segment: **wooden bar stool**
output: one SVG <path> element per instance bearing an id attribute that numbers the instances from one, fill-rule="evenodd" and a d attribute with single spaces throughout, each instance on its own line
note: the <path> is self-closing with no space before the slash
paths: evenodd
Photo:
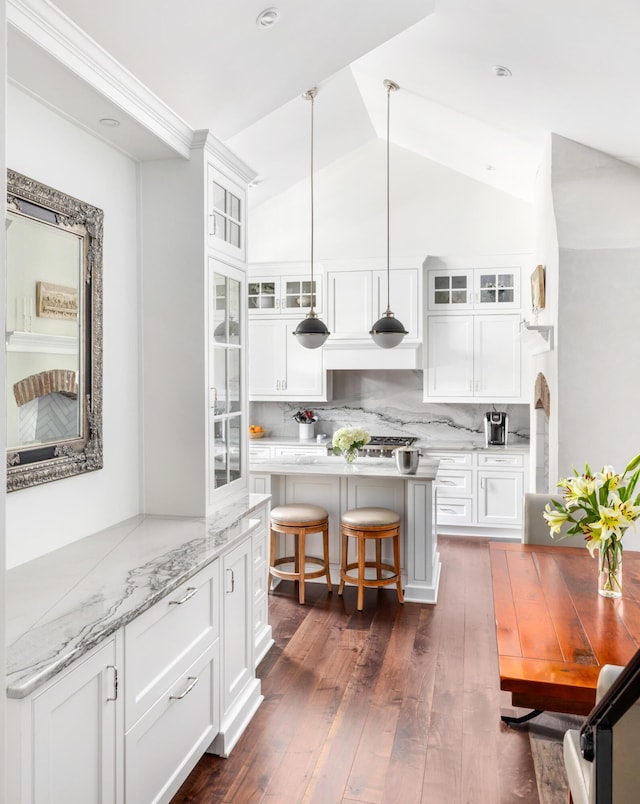
<path id="1" fill-rule="evenodd" d="M 395 583 L 399 602 L 404 603 L 400 569 L 400 515 L 390 509 L 373 507 L 351 509 L 344 512 L 341 518 L 341 565 L 339 594 L 342 594 L 345 582 L 356 584 L 358 588 L 357 599 L 357 609 L 361 611 L 363 607 L 364 587 L 381 587 Z M 383 563 L 381 554 L 382 539 L 393 538 L 394 565 Z M 348 537 L 357 538 L 357 562 L 348 563 Z M 367 540 L 375 540 L 376 560 L 366 560 L 365 556 Z M 366 568 L 375 568 L 376 579 L 366 578 L 365 573 Z M 383 572 L 392 573 L 383 578 Z M 357 574 L 350 573 L 357 569 Z"/>
<path id="2" fill-rule="evenodd" d="M 323 507 L 312 504 L 297 503 L 277 506 L 270 511 L 270 550 L 269 583 L 271 587 L 272 577 L 296 581 L 299 585 L 299 603 L 304 604 L 304 580 L 326 576 L 328 590 L 332 591 L 329 568 L 328 513 Z M 294 535 L 294 555 L 276 558 L 276 538 L 278 533 Z M 306 555 L 306 536 L 313 533 L 323 533 L 323 559 Z M 293 572 L 277 569 L 280 565 L 293 563 Z M 309 564 L 318 565 L 322 568 L 308 572 L 305 567 Z"/>

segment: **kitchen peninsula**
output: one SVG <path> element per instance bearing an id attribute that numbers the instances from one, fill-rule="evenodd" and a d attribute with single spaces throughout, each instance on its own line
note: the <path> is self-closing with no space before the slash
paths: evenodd
<path id="1" fill-rule="evenodd" d="M 332 577 L 338 578 L 340 549 L 340 518 L 343 511 L 353 507 L 384 506 L 401 514 L 401 563 L 405 601 L 436 604 L 440 571 L 440 565 L 435 524 L 433 483 L 438 467 L 438 460 L 421 459 L 416 475 L 399 474 L 394 461 L 383 458 L 360 458 L 353 464 L 347 464 L 342 457 L 310 454 L 293 453 L 261 458 L 253 454 L 250 468 L 252 491 L 272 495 L 272 506 L 285 503 L 308 502 L 323 506 L 329 513 L 329 548 Z"/>

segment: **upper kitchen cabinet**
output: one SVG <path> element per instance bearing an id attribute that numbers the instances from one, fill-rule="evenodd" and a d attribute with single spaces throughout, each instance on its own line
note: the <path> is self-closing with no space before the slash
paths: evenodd
<path id="1" fill-rule="evenodd" d="M 299 317 L 275 321 L 262 319 L 249 321 L 249 399 L 253 401 L 262 400 L 292 400 L 304 402 L 325 401 L 331 397 L 331 379 L 327 377 L 323 362 L 323 349 L 305 349 L 292 334 L 299 322 Z"/>
<path id="2" fill-rule="evenodd" d="M 443 312 L 468 311 L 511 311 L 520 309 L 520 267 L 506 267 L 462 269 L 433 269 L 428 271 L 427 290 L 428 310 Z"/>
<path id="3" fill-rule="evenodd" d="M 387 275 L 385 270 L 336 270 L 327 272 L 327 323 L 333 339 L 363 339 L 368 343 L 371 339 L 370 332 L 372 324 L 383 315 L 387 307 Z M 407 339 L 417 340 L 419 336 L 419 275 L 417 269 L 393 269 L 390 274 L 390 306 L 396 318 L 400 320 L 408 331 Z"/>
<path id="4" fill-rule="evenodd" d="M 428 326 L 424 389 L 426 401 L 515 401 L 521 396 L 521 375 L 520 344 L 516 336 L 519 330 L 519 314 L 505 315 L 433 315 L 428 317 Z"/>
<path id="5" fill-rule="evenodd" d="M 210 162 L 207 166 L 207 242 L 210 249 L 217 252 L 235 264 L 244 266 L 246 257 L 246 186 L 230 175 L 228 170 L 224 172 Z"/>
<path id="6" fill-rule="evenodd" d="M 414 267 L 393 268 L 390 272 L 390 289 L 389 298 L 391 310 L 408 332 L 401 344 L 392 349 L 382 349 L 373 342 L 370 333 L 373 323 L 383 316 L 387 308 L 387 268 L 366 269 L 341 267 L 326 270 L 326 322 L 331 334 L 324 346 L 326 368 L 342 370 L 357 369 L 419 369 L 422 332 L 421 314 L 422 270 Z"/>
<path id="7" fill-rule="evenodd" d="M 314 279 L 311 283 L 309 264 L 269 265 L 262 264 L 249 267 L 248 298 L 248 307 L 251 317 L 263 317 L 294 316 L 300 313 L 302 318 L 308 313 L 313 303 L 316 313 L 321 314 L 323 307 L 323 290 L 321 268 L 314 268 Z"/>
<path id="8" fill-rule="evenodd" d="M 140 163 L 140 221 L 142 265 L 142 349 L 145 356 L 142 403 L 145 510 L 149 513 L 191 516 L 205 516 L 224 495 L 246 488 L 248 451 L 246 435 L 246 265 L 244 261 L 246 233 L 246 187 L 255 174 L 207 131 L 196 133 L 189 159 L 164 159 Z"/>

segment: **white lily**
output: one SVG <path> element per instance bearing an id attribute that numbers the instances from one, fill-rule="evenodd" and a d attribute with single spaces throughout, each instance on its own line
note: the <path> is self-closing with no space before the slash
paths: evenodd
<path id="1" fill-rule="evenodd" d="M 543 513 L 543 516 L 549 526 L 551 535 L 559 533 L 562 525 L 568 520 L 569 514 L 565 511 L 559 511 L 556 509 L 552 508 L 550 504 L 547 504 Z"/>

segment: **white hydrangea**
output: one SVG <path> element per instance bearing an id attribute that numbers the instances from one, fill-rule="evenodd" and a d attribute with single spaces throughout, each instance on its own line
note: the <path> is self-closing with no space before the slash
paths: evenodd
<path id="1" fill-rule="evenodd" d="M 344 427 L 337 430 L 333 435 L 332 443 L 333 447 L 333 452 L 338 455 L 346 451 L 356 450 L 369 443 L 371 436 L 367 431 L 359 427 Z"/>

